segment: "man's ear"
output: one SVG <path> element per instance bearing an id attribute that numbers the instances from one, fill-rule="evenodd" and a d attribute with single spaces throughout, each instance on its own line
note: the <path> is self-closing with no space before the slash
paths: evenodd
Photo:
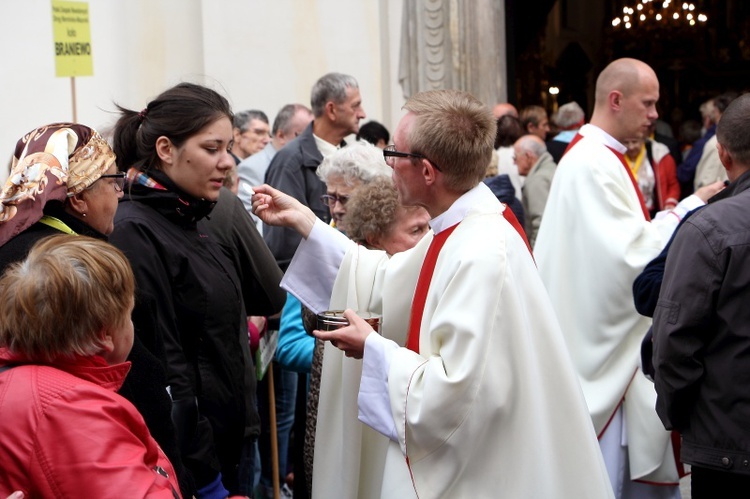
<path id="1" fill-rule="evenodd" d="M 622 102 L 623 95 L 619 90 L 613 90 L 609 93 L 608 98 L 609 104 L 611 109 L 616 110 L 620 110 Z"/>
<path id="2" fill-rule="evenodd" d="M 731 170 L 733 163 L 733 159 L 731 155 L 722 145 L 722 144 L 717 142 L 717 149 L 720 161 L 724 167 L 727 171 Z"/>
<path id="3" fill-rule="evenodd" d="M 435 183 L 437 179 L 437 175 L 438 171 L 430 161 L 426 159 L 422 158 L 419 163 L 422 168 L 422 173 L 425 180 L 426 185 L 431 185 Z"/>
<path id="4" fill-rule="evenodd" d="M 325 105 L 325 109 L 324 107 L 326 117 L 331 121 L 335 121 L 337 114 L 336 104 L 332 101 L 328 101 Z"/>
<path id="5" fill-rule="evenodd" d="M 160 136 L 156 141 L 155 148 L 158 156 L 162 163 L 168 165 L 172 165 L 173 161 L 172 155 L 174 147 L 170 139 L 164 136 Z"/>

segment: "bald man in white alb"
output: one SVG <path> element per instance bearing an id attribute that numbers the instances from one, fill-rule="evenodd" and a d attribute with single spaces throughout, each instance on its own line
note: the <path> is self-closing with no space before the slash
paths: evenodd
<path id="1" fill-rule="evenodd" d="M 631 172 L 624 160 L 624 140 L 630 137 L 646 137 L 651 123 L 657 119 L 656 104 L 659 98 L 659 82 L 653 70 L 643 62 L 633 59 L 619 59 L 608 65 L 597 79 L 594 112 L 589 124 L 582 127 L 556 169 L 534 250 L 537 264 L 559 320 L 582 386 L 615 493 L 618 498 L 679 498 L 679 464 L 675 460 L 670 433 L 664 429 L 654 409 L 656 395 L 653 385 L 639 370 L 639 347 L 651 321 L 635 312 L 631 284 L 648 262 L 658 255 L 683 216 L 690 210 L 701 205 L 722 187 L 718 184 L 697 192 L 667 212 L 660 212 L 652 221 Z"/>

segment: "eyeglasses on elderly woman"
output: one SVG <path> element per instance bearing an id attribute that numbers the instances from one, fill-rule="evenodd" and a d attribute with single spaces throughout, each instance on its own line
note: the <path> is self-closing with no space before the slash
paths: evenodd
<path id="1" fill-rule="evenodd" d="M 335 206 L 336 202 L 339 202 L 342 206 L 346 205 L 347 201 L 349 200 L 349 196 L 332 195 L 326 194 L 321 196 L 321 201 L 327 206 L 331 208 Z"/>
<path id="2" fill-rule="evenodd" d="M 114 174 L 105 174 L 100 176 L 98 180 L 109 178 L 113 179 L 112 183 L 116 192 L 123 192 L 126 175 L 126 172 L 119 172 Z"/>

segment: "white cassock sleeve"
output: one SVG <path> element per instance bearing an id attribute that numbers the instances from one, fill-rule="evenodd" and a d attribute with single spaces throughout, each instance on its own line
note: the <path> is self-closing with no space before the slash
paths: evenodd
<path id="1" fill-rule="evenodd" d="M 652 225 L 656 226 L 663 239 L 668 241 L 674 231 L 679 223 L 685 216 L 688 212 L 705 204 L 702 200 L 695 195 L 690 195 L 681 201 L 672 210 L 664 210 L 657 213 L 652 221 Z"/>
<path id="2" fill-rule="evenodd" d="M 328 309 L 335 279 L 347 250 L 356 244 L 342 233 L 317 219 L 307 239 L 302 240 L 281 282 L 281 287 L 299 299 L 302 304 L 317 314 Z"/>
<path id="3" fill-rule="evenodd" d="M 282 288 L 293 294 L 306 306 L 317 313 L 328 309 L 335 280 L 347 250 L 355 244 L 339 232 L 317 219 L 308 237 L 302 240 L 281 283 Z M 358 400 L 359 408 L 359 420 L 393 440 L 398 440 L 391 408 L 387 382 L 387 375 L 393 351 L 399 348 L 398 344 L 375 333 L 366 339 L 363 372 Z"/>
<path id="4" fill-rule="evenodd" d="M 366 339 L 363 361 L 362 374 L 358 396 L 358 419 L 372 428 L 394 441 L 398 441 L 398 436 L 392 412 L 388 384 L 388 374 L 393 353 L 400 348 L 398 344 L 377 334 L 370 334 Z"/>

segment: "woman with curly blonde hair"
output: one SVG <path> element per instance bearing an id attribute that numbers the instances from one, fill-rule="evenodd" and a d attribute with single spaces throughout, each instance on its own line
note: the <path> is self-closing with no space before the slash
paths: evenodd
<path id="1" fill-rule="evenodd" d="M 389 178 L 378 178 L 358 189 L 351 197 L 345 217 L 348 229 L 347 234 L 352 240 L 369 248 L 384 250 L 390 255 L 410 249 L 429 231 L 429 215 L 424 208 L 417 206 L 405 206 L 400 203 L 396 189 Z"/>

